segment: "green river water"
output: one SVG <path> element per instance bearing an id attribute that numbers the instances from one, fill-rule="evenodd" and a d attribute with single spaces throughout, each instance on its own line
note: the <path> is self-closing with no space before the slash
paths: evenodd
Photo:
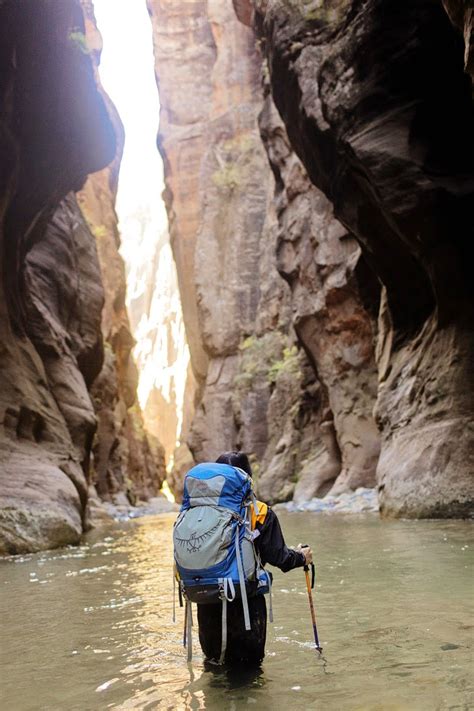
<path id="1" fill-rule="evenodd" d="M 324 649 L 325 663 L 314 652 L 303 570 L 283 574 L 276 570 L 274 582 L 274 624 L 269 626 L 266 658 L 259 671 L 207 670 L 196 642 L 192 665 L 188 665 L 182 646 L 182 611 L 178 609 L 178 623 L 172 623 L 172 552 L 170 540 L 174 514 L 150 517 L 111 526 L 92 533 L 80 547 L 0 560 L 0 710 L 5 711 L 90 711 L 98 709 L 205 709 L 237 711 L 243 709 L 405 710 L 474 709 L 472 680 L 473 606 L 473 523 L 458 521 L 380 521 L 376 515 L 354 516 L 281 513 L 280 518 L 288 543 L 309 542 L 315 550 L 318 578 L 314 593 L 320 637 Z"/>

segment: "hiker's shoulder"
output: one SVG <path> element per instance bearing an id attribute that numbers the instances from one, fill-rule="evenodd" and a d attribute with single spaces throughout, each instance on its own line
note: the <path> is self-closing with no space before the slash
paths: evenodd
<path id="1" fill-rule="evenodd" d="M 257 512 L 252 504 L 251 508 L 252 528 L 254 528 L 257 526 L 260 528 L 267 520 L 268 515 L 270 510 L 267 504 L 259 500 L 255 500 Z"/>
<path id="2" fill-rule="evenodd" d="M 273 529 L 276 523 L 277 528 L 279 527 L 279 523 L 277 515 L 273 510 L 270 505 L 264 502 L 258 500 L 257 503 L 259 513 L 256 517 L 254 513 L 252 517 L 255 522 L 255 526 L 262 530 L 262 528 L 269 529 Z"/>

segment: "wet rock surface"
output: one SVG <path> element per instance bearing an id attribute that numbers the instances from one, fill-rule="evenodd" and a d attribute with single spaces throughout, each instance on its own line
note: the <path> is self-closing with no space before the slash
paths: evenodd
<path id="1" fill-rule="evenodd" d="M 115 503 L 99 499 L 92 491 L 88 504 L 88 514 L 94 528 L 101 526 L 109 525 L 114 521 L 126 521 L 147 516 L 154 516 L 179 511 L 179 505 L 170 501 L 164 496 L 151 497 L 146 501 L 139 502 L 135 505 L 131 504 L 127 496 L 123 494 L 118 494 L 115 498 Z"/>

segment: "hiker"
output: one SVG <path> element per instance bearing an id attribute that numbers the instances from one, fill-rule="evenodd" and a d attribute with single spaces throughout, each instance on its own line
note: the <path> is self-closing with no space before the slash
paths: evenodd
<path id="1" fill-rule="evenodd" d="M 218 600 L 200 604 L 196 595 L 200 644 L 207 660 L 213 662 L 224 662 L 228 664 L 246 663 L 256 665 L 263 661 L 266 637 L 267 609 L 264 595 L 271 587 L 271 576 L 262 568 L 267 564 L 277 567 L 284 572 L 310 564 L 312 560 L 312 550 L 299 544 L 296 549 L 286 547 L 277 516 L 265 503 L 257 501 L 254 496 L 254 501 L 250 508 L 253 545 L 261 566 L 259 574 L 261 579 L 258 583 L 243 585 L 248 592 L 234 602 L 235 592 L 229 591 L 226 584 L 224 602 Z M 218 457 L 216 464 L 229 465 L 251 477 L 252 473 L 247 455 L 240 452 L 227 452 Z M 185 541 L 188 546 L 199 540 L 194 532 L 187 539 L 178 538 L 174 541 Z M 213 528 L 203 535 L 212 535 Z M 194 469 L 207 466 L 199 465 Z M 245 607 L 248 611 L 246 620 Z M 177 525 L 181 522 L 178 517 Z"/>

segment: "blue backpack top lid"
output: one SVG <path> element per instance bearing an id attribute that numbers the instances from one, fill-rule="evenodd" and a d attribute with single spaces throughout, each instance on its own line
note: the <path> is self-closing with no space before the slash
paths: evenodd
<path id="1" fill-rule="evenodd" d="M 190 470 L 185 477 L 183 499 L 181 511 L 197 506 L 210 505 L 225 507 L 241 515 L 243 506 L 250 496 L 252 487 L 251 478 L 242 470 L 227 464 L 213 463 L 203 463 L 197 465 Z"/>

